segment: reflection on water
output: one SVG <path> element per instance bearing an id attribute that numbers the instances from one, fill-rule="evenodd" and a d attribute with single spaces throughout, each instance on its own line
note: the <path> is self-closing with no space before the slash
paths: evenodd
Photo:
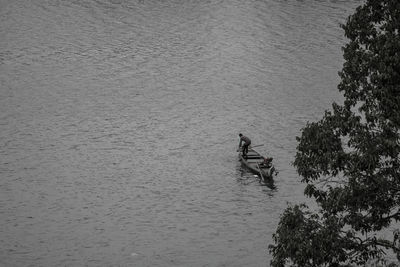
<path id="1" fill-rule="evenodd" d="M 99 266 L 265 266 L 271 258 L 266 250 L 287 201 L 296 202 L 303 200 L 303 187 L 292 166 L 296 145 L 295 137 L 307 121 L 319 118 L 332 101 L 342 101 L 336 87 L 342 62 L 340 47 L 346 42 L 339 26 L 361 1 L 210 1 L 107 1 L 0 1 L 0 169 L 1 257 L 0 264 L 7 266 L 72 266 L 76 265 Z M 264 144 L 258 151 L 273 158 L 279 173 L 275 178 L 274 186 L 260 184 L 259 180 L 239 165 L 236 150 L 239 131 L 251 137 L 254 144 Z"/>

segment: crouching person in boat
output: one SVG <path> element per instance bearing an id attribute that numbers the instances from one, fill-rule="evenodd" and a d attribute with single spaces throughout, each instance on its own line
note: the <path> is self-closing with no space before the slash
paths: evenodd
<path id="1" fill-rule="evenodd" d="M 261 165 L 264 167 L 270 167 L 272 166 L 272 162 L 273 158 L 271 157 L 267 158 L 269 157 L 263 157 L 263 161 Z"/>
<path id="2" fill-rule="evenodd" d="M 247 157 L 246 156 L 248 152 L 248 148 L 251 143 L 251 142 L 250 138 L 249 138 L 245 136 L 240 133 L 239 132 L 240 141 L 239 146 L 239 150 L 242 146 L 242 153 L 243 157 Z M 243 142 L 243 147 L 242 145 Z"/>
<path id="3" fill-rule="evenodd" d="M 266 168 L 267 170 L 268 176 L 272 177 L 274 173 L 276 176 L 278 173 L 275 168 L 273 164 L 272 165 L 273 158 L 271 157 L 263 157 L 263 161 L 260 165 L 261 168 Z"/>

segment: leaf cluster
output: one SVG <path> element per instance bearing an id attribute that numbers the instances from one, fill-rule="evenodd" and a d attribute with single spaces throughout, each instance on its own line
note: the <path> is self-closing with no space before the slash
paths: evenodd
<path id="1" fill-rule="evenodd" d="M 305 211 L 306 205 L 297 205 L 292 207 L 288 207 L 282 216 L 277 231 L 273 236 L 276 246 L 272 245 L 270 247 L 273 257 L 272 266 L 284 266 L 291 261 L 292 265 L 305 267 L 312 266 L 346 266 L 339 263 L 347 259 L 347 250 L 352 247 L 354 242 L 340 235 L 340 230 L 344 224 L 334 217 L 322 216 Z M 291 258 L 286 256 L 291 254 Z"/>
<path id="2" fill-rule="evenodd" d="M 400 222 L 400 0 L 368 0 L 349 17 L 346 24 L 342 26 L 350 42 L 343 48 L 345 62 L 340 73 L 341 81 L 337 88 L 344 94 L 345 100 L 342 106 L 334 102 L 331 111 L 326 111 L 321 121 L 308 123 L 297 138 L 298 144 L 294 165 L 306 186 L 305 195 L 314 198 L 322 211 L 318 215 L 305 211 L 305 207 L 289 207 L 283 215 L 274 238 L 276 245 L 270 247 L 274 257 L 272 266 L 283 266 L 290 259 L 296 266 L 345 266 L 349 263 L 363 265 L 368 259 L 384 257 L 384 249 L 392 249 L 400 258 L 399 233 L 395 233 L 391 241 L 377 238 L 376 232 L 388 227 L 394 222 Z"/>

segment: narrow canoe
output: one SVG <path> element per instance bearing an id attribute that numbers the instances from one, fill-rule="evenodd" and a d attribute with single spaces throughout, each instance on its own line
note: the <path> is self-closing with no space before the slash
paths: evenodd
<path id="1" fill-rule="evenodd" d="M 244 158 L 241 152 L 239 152 L 239 158 L 243 165 L 247 167 L 251 172 L 258 175 L 264 181 L 272 181 L 274 173 L 275 173 L 275 168 L 271 161 L 269 164 L 264 164 L 265 157 L 264 157 L 259 153 L 253 149 L 249 148 L 246 158 L 245 156 Z"/>

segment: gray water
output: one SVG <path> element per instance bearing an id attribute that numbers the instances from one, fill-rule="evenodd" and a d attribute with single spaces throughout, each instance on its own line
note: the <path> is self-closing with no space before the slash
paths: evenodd
<path id="1" fill-rule="evenodd" d="M 306 201 L 303 195 L 304 186 L 292 165 L 297 145 L 295 138 L 307 121 L 318 120 L 333 101 L 343 101 L 336 87 L 339 81 L 337 73 L 343 64 L 341 47 L 347 42 L 340 26 L 362 1 L 314 0 L 294 1 L 274 0 L 256 1 L 222 0 L 200 1 L 60 0 L 56 1 L 0 0 L 0 266 L 268 266 L 271 257 L 267 250 L 286 204 Z M 249 136 L 262 154 L 273 157 L 279 173 L 272 188 L 259 183 L 259 179 L 241 167 L 236 151 L 239 131 Z"/>

